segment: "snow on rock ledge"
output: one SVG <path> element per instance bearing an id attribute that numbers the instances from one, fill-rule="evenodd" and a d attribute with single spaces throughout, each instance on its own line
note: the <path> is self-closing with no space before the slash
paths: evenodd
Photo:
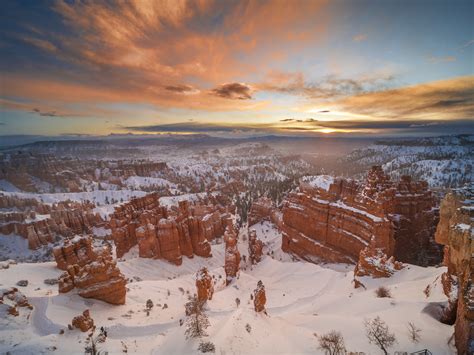
<path id="1" fill-rule="evenodd" d="M 329 191 L 330 187 L 334 182 L 334 177 L 327 175 L 318 175 L 314 176 L 306 176 L 302 178 L 300 182 L 303 184 L 308 186 L 312 188 L 323 189 L 321 190 Z"/>

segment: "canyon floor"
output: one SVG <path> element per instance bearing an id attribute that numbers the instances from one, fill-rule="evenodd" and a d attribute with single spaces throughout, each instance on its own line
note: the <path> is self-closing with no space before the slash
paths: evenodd
<path id="1" fill-rule="evenodd" d="M 259 239 L 265 242 L 264 257 L 258 265 L 241 269 L 239 278 L 225 287 L 224 258 L 224 243 L 216 242 L 212 247 L 213 258 L 184 258 L 182 266 L 175 266 L 165 261 L 139 258 L 134 248 L 118 262 L 120 268 L 129 280 L 126 305 L 112 306 L 100 301 L 84 299 L 74 293 L 58 294 L 57 286 L 44 284 L 45 279 L 57 277 L 60 273 L 54 262 L 32 263 L 19 263 L 1 271 L 1 288 L 12 287 L 21 279 L 29 279 L 28 287 L 19 287 L 34 307 L 32 311 L 21 307 L 19 317 L 3 317 L 0 321 L 0 353 L 9 352 L 13 354 L 68 353 L 84 353 L 86 334 L 66 328 L 73 316 L 81 314 L 83 310 L 89 309 L 97 327 L 105 327 L 108 333 L 106 342 L 98 345 L 101 351 L 112 353 L 133 353 L 174 354 L 197 353 L 198 339 L 185 340 L 185 325 L 180 326 L 180 320 L 185 318 L 184 307 L 189 295 L 195 293 L 195 272 L 204 265 L 216 279 L 214 297 L 207 303 L 206 310 L 210 323 L 207 340 L 215 344 L 217 354 L 308 353 L 321 353 L 316 336 L 335 330 L 342 332 L 348 351 L 378 354 L 381 350 L 367 342 L 363 320 L 378 316 L 385 321 L 398 340 L 396 345 L 389 350 L 411 352 L 427 348 L 434 354 L 452 354 L 455 350 L 448 343 L 454 328 L 441 323 L 432 316 L 438 302 L 446 302 L 439 276 L 446 271 L 445 267 L 431 267 L 425 268 L 409 265 L 388 279 L 360 278 L 366 288 L 353 289 L 353 265 L 319 265 L 296 260 L 280 250 L 281 236 L 271 223 L 263 222 L 254 226 Z M 255 313 L 250 296 L 260 279 L 265 284 L 267 301 L 267 315 Z M 421 340 L 418 344 L 410 341 L 407 322 L 413 322 L 421 331 Z M 377 298 L 374 291 L 380 286 L 387 286 L 392 294 L 392 298 Z M 239 248 L 242 255 L 248 254 L 245 233 L 239 236 Z M 145 310 L 147 298 L 155 304 L 148 317 Z M 424 291 L 428 285 L 430 290 L 428 298 Z M 240 306 L 236 306 L 235 298 L 241 299 Z"/>

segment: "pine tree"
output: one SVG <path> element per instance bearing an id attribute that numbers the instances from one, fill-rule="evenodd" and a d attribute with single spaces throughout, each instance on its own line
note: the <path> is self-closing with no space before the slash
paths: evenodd
<path id="1" fill-rule="evenodd" d="M 208 318 L 203 309 L 203 303 L 198 301 L 196 295 L 190 299 L 190 301 L 185 305 L 186 309 L 186 313 L 188 316 L 186 320 L 186 327 L 185 334 L 187 339 L 192 338 L 200 338 L 208 335 L 205 330 L 210 324 Z"/>

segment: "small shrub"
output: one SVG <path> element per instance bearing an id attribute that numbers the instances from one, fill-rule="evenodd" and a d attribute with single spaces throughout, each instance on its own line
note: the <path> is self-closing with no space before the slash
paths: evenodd
<path id="1" fill-rule="evenodd" d="M 421 340 L 421 336 L 420 335 L 421 329 L 417 327 L 416 326 L 414 323 L 410 322 L 408 324 L 408 330 L 410 339 L 413 343 L 417 343 Z"/>
<path id="2" fill-rule="evenodd" d="M 251 333 L 251 329 L 252 329 L 249 323 L 247 323 L 245 327 L 246 331 L 249 333 Z"/>
<path id="3" fill-rule="evenodd" d="M 146 302 L 146 310 L 148 311 L 152 309 L 154 305 L 152 300 L 150 299 L 149 298 Z"/>
<path id="4" fill-rule="evenodd" d="M 427 285 L 423 292 L 424 292 L 425 296 L 428 298 L 430 295 L 431 290 L 431 286 L 429 285 Z"/>
<path id="5" fill-rule="evenodd" d="M 343 337 L 342 337 L 341 333 L 333 330 L 326 334 L 318 337 L 319 344 L 319 348 L 327 354 L 332 355 L 342 355 L 346 353 L 346 350 Z"/>
<path id="6" fill-rule="evenodd" d="M 381 286 L 378 288 L 377 288 L 375 292 L 377 297 L 380 298 L 392 298 L 390 290 L 387 287 Z"/>
<path id="7" fill-rule="evenodd" d="M 383 320 L 378 316 L 371 320 L 365 320 L 366 335 L 369 341 L 369 343 L 377 345 L 382 351 L 386 355 L 388 355 L 388 348 L 392 347 L 396 342 L 396 338 L 394 334 L 390 332 L 389 328 Z"/>
<path id="8" fill-rule="evenodd" d="M 215 346 L 212 342 L 208 341 L 206 342 L 201 342 L 198 347 L 198 350 L 203 353 L 215 353 Z"/>

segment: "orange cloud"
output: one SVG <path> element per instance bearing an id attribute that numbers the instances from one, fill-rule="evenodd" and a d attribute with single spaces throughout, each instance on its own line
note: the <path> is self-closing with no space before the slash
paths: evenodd
<path id="1" fill-rule="evenodd" d="M 266 102 L 246 102 L 249 100 L 222 100 L 227 83 L 240 83 L 239 77 L 249 77 L 259 72 L 262 65 L 268 61 L 283 60 L 290 50 L 320 37 L 325 30 L 326 21 L 323 15 L 318 16 L 325 4 L 326 0 L 264 1 L 246 1 L 234 2 L 206 0 L 195 1 L 181 0 L 133 0 L 109 4 L 105 2 L 68 2 L 60 0 L 52 7 L 70 30 L 68 34 L 51 32 L 44 28 L 29 28 L 30 35 L 23 35 L 22 40 L 50 55 L 55 62 L 60 61 L 68 65 L 42 68 L 40 72 L 35 70 L 18 73 L 2 73 L 2 95 L 8 97 L 19 97 L 34 102 L 42 100 L 45 106 L 56 107 L 56 111 L 65 111 L 60 105 L 76 103 L 80 104 L 101 102 L 144 103 L 164 107 L 212 110 L 243 110 L 256 109 L 267 106 Z M 258 87 L 253 86 L 241 91 L 232 90 L 232 95 L 226 97 L 249 98 Z"/>
<path id="2" fill-rule="evenodd" d="M 451 79 L 438 81 L 395 89 L 362 94 L 345 98 L 332 102 L 330 106 L 335 107 L 343 111 L 357 114 L 366 115 L 375 119 L 380 118 L 412 119 L 416 118 L 429 119 L 459 119 L 463 118 L 470 119 L 474 118 L 474 76 L 468 76 Z"/>

